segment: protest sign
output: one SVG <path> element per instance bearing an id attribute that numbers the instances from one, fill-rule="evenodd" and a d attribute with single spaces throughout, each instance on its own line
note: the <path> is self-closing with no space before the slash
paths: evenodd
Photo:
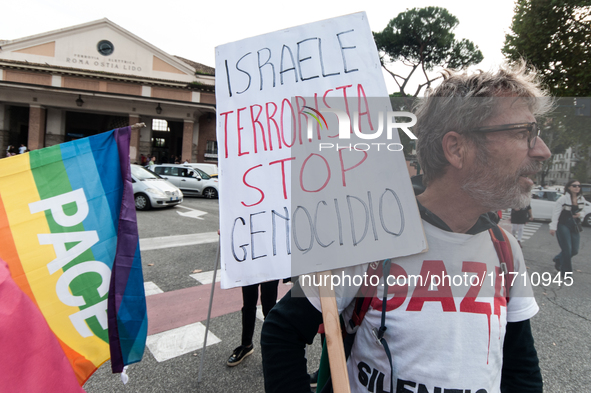
<path id="1" fill-rule="evenodd" d="M 365 13 L 358 13 L 292 28 L 216 47 L 216 84 L 218 152 L 220 172 L 220 211 L 222 282 L 224 288 L 240 286 L 307 273 L 316 272 L 420 252 L 427 247 L 398 135 L 398 128 L 411 135 L 415 117 L 407 112 L 392 112 L 382 74 L 378 55 Z"/>
<path id="2" fill-rule="evenodd" d="M 121 372 L 125 365 L 140 361 L 143 355 L 147 332 L 147 316 L 134 200 L 130 174 L 129 151 L 131 127 L 124 128 L 0 160 L 0 258 L 7 262 L 14 281 L 39 309 L 73 368 L 79 383 L 83 384 L 97 368 L 111 357 L 113 372 Z M 4 318 L 22 318 L 27 309 L 17 307 L 3 313 Z M 29 340 L 22 329 L 14 340 Z M 49 371 L 57 365 L 45 364 Z M 36 357 L 35 352 L 21 356 Z"/>

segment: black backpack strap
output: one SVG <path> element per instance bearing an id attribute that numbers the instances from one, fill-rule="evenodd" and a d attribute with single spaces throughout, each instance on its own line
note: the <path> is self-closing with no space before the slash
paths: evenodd
<path id="1" fill-rule="evenodd" d="M 384 289 L 382 297 L 381 325 L 379 329 L 375 328 L 373 329 L 373 333 L 377 341 L 381 343 L 388 358 L 390 366 L 390 381 L 391 391 L 394 391 L 393 378 L 394 371 L 393 368 L 392 356 L 388 346 L 387 342 L 384 337 L 383 337 L 387 328 L 385 324 L 386 318 L 386 307 L 388 292 L 388 278 L 390 271 L 391 265 L 391 261 L 392 260 L 388 259 L 383 262 L 383 283 Z"/>

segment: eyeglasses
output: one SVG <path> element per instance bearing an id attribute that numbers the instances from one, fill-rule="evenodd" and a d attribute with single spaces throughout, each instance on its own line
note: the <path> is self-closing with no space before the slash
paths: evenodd
<path id="1" fill-rule="evenodd" d="M 571 187 L 575 187 L 579 188 L 582 186 L 579 184 L 572 184 Z"/>
<path id="2" fill-rule="evenodd" d="M 508 124 L 493 126 L 489 126 L 481 127 L 474 129 L 470 130 L 470 132 L 481 132 L 485 133 L 512 130 L 525 129 L 529 132 L 528 139 L 528 145 L 529 149 L 533 149 L 535 145 L 537 138 L 540 134 L 540 130 L 536 122 L 532 122 L 530 123 L 522 123 Z"/>

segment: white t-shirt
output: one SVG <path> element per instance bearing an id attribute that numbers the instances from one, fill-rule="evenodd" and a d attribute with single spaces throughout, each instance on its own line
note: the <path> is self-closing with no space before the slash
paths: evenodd
<path id="1" fill-rule="evenodd" d="M 429 247 L 428 252 L 392 260 L 387 305 L 385 338 L 392 354 L 394 390 L 390 386 L 390 365 L 382 344 L 376 340 L 372 330 L 380 328 L 383 287 L 378 287 L 378 298 L 374 299 L 357 333 L 350 358 L 347 363 L 352 392 L 442 392 L 446 391 L 481 393 L 500 392 L 503 345 L 506 323 L 527 320 L 535 315 L 538 309 L 529 280 L 521 250 L 515 239 L 509 235 L 514 261 L 514 275 L 509 275 L 506 280 L 514 280 L 510 292 L 510 302 L 506 305 L 498 257 L 488 231 L 473 235 L 448 232 L 423 221 Z M 345 319 L 349 320 L 357 289 L 353 275 L 363 276 L 367 269 L 366 264 L 333 272 L 339 275 L 352 276 L 352 285 L 336 287 L 337 304 Z M 320 310 L 320 303 L 316 287 L 304 287 L 304 291 L 313 305 Z"/>

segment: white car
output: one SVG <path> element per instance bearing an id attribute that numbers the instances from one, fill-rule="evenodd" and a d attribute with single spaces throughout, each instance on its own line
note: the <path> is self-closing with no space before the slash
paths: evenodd
<path id="1" fill-rule="evenodd" d="M 531 190 L 531 201 L 532 213 L 535 220 L 546 220 L 550 221 L 552 218 L 552 214 L 556 200 L 564 194 L 556 190 L 548 189 L 543 189 L 541 190 Z M 582 222 L 587 226 L 591 226 L 591 204 L 588 200 L 580 215 Z"/>
<path id="2" fill-rule="evenodd" d="M 131 173 L 136 210 L 147 210 L 153 208 L 177 205 L 183 201 L 183 193 L 175 186 L 156 174 L 140 166 L 131 164 Z"/>
<path id="3" fill-rule="evenodd" d="M 217 178 L 212 178 L 206 173 L 198 169 L 176 164 L 161 164 L 154 166 L 153 171 L 176 186 L 186 195 L 190 195 L 203 196 L 209 199 L 218 198 L 219 194 L 219 182 Z"/>

